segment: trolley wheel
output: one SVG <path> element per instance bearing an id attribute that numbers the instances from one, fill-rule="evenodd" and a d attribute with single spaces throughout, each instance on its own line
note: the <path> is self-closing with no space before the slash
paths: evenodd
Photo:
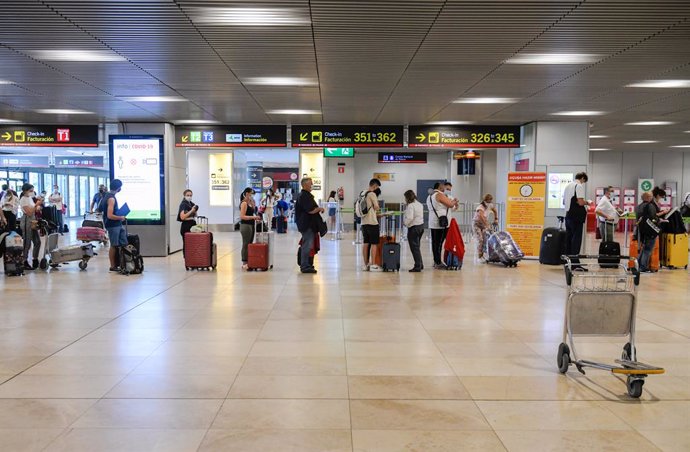
<path id="1" fill-rule="evenodd" d="M 397 265 L 396 267 L 396 271 L 400 271 L 400 265 Z"/>
<path id="2" fill-rule="evenodd" d="M 632 359 L 632 352 L 631 354 L 632 349 L 631 345 L 628 341 L 623 348 L 623 352 L 621 358 L 623 360 L 631 361 Z M 636 353 L 636 349 L 635 347 L 635 351 Z"/>
<path id="3" fill-rule="evenodd" d="M 641 396 L 644 382 L 644 380 L 638 378 L 634 379 L 628 376 L 626 383 L 627 390 L 630 397 L 634 398 L 638 398 Z"/>
<path id="4" fill-rule="evenodd" d="M 383 272 L 387 272 L 388 270 L 386 265 L 383 265 L 382 268 Z"/>
<path id="5" fill-rule="evenodd" d="M 560 343 L 558 350 L 557 361 L 559 372 L 565 374 L 568 370 L 570 363 L 570 357 L 569 353 L 570 353 L 569 347 L 564 343 Z"/>
<path id="6" fill-rule="evenodd" d="M 40 262 L 39 267 L 40 269 L 45 270 L 48 268 L 48 262 L 46 258 L 42 258 Z"/>
<path id="7" fill-rule="evenodd" d="M 86 261 L 80 261 L 78 265 L 81 270 L 86 270 L 86 269 L 88 265 Z"/>

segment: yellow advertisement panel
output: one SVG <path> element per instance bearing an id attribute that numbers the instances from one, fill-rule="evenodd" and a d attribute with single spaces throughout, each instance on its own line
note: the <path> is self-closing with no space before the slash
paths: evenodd
<path id="1" fill-rule="evenodd" d="M 209 189 L 209 196 L 210 206 L 232 206 L 232 154 L 228 153 L 222 153 L 218 154 L 209 154 L 209 176 L 210 180 Z"/>
<path id="2" fill-rule="evenodd" d="M 317 202 L 324 200 L 324 193 L 325 189 L 323 186 L 324 162 L 323 154 L 320 152 L 303 152 L 300 153 L 300 167 L 301 177 L 311 177 L 313 182 L 312 190 L 312 194 Z"/>
<path id="3" fill-rule="evenodd" d="M 508 191 L 506 221 L 506 228 L 526 256 L 539 256 L 539 251 L 542 231 L 544 224 L 546 185 L 546 173 L 538 172 L 516 172 L 508 174 Z"/>

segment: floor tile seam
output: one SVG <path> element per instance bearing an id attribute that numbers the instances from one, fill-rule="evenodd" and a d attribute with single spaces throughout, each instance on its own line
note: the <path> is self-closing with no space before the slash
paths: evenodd
<path id="1" fill-rule="evenodd" d="M 185 278 L 162 291 L 153 295 L 132 307 L 112 318 L 101 325 L 94 328 L 90 331 L 50 354 L 46 356 L 22 370 L 0 384 L 0 386 L 10 381 L 54 356 L 92 334 L 102 329 L 106 326 L 116 321 L 141 306 L 149 302 L 153 299 L 181 284 L 189 278 Z"/>
<path id="2" fill-rule="evenodd" d="M 679 331 L 675 331 L 675 330 L 662 325 L 655 321 L 653 321 L 638 315 L 636 315 L 636 321 L 639 319 L 646 321 L 653 325 L 663 329 L 664 331 L 668 331 L 672 333 L 676 334 L 686 339 L 690 339 L 690 335 L 684 333 Z"/>

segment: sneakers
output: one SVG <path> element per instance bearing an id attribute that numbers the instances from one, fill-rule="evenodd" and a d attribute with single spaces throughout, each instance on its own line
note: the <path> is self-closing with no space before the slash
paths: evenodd
<path id="1" fill-rule="evenodd" d="M 364 266 L 363 264 L 362 271 L 366 272 L 370 271 L 370 266 L 367 264 L 365 264 Z"/>
<path id="2" fill-rule="evenodd" d="M 314 267 L 306 269 L 305 270 L 301 270 L 301 273 L 308 274 L 316 274 L 317 272 L 317 271 Z"/>
<path id="3" fill-rule="evenodd" d="M 121 269 L 118 267 L 110 267 L 109 270 L 111 272 L 121 272 Z"/>
<path id="4" fill-rule="evenodd" d="M 434 266 L 434 269 L 439 269 L 444 270 L 448 267 L 444 264 L 443 263 L 439 264 L 435 264 Z"/>
<path id="5" fill-rule="evenodd" d="M 381 272 L 383 271 L 381 267 L 377 265 L 370 265 L 369 267 L 369 271 L 374 272 Z"/>
<path id="6" fill-rule="evenodd" d="M 31 265 L 30 265 L 28 261 L 25 261 L 23 265 L 25 270 L 34 270 L 34 267 Z"/>
<path id="7" fill-rule="evenodd" d="M 419 268 L 413 268 L 408 271 L 410 272 L 421 272 L 421 269 Z"/>

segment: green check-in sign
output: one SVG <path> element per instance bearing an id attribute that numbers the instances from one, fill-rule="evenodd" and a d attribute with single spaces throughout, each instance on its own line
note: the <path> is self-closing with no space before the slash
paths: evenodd
<path id="1" fill-rule="evenodd" d="M 324 150 L 324 157 L 329 158 L 350 158 L 354 157 L 354 148 L 348 147 L 350 148 L 333 148 L 325 147 Z"/>
<path id="2" fill-rule="evenodd" d="M 653 187 L 653 183 L 651 181 L 647 180 L 643 180 L 640 184 L 640 189 L 641 187 L 642 191 L 651 191 Z"/>

